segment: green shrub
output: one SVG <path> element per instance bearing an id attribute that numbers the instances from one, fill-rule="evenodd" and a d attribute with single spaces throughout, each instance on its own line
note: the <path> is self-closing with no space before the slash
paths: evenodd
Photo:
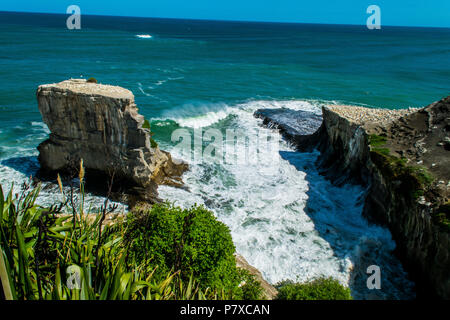
<path id="1" fill-rule="evenodd" d="M 337 280 L 330 278 L 320 278 L 307 283 L 295 283 L 286 282 L 279 284 L 277 288 L 279 292 L 277 296 L 277 300 L 352 300 L 350 289 L 343 286 Z"/>
<path id="2" fill-rule="evenodd" d="M 88 83 L 98 83 L 98 81 L 94 78 L 92 77 L 88 79 L 87 82 Z"/>
<path id="3" fill-rule="evenodd" d="M 157 267 L 154 275 L 158 278 L 165 275 L 171 270 L 181 272 L 181 277 L 184 281 L 191 276 L 200 282 L 202 288 L 221 289 L 232 291 L 237 289 L 240 281 L 235 262 L 234 254 L 235 248 L 228 228 L 216 219 L 213 214 L 202 206 L 195 206 L 189 209 L 182 209 L 166 203 L 155 205 L 149 210 L 129 213 L 126 221 L 127 229 L 125 236 L 125 243 L 130 261 L 148 261 L 152 267 Z"/>
<path id="4" fill-rule="evenodd" d="M 186 281 L 182 281 L 176 273 L 168 273 L 159 279 L 155 278 L 145 262 L 125 261 L 126 249 L 122 244 L 125 224 L 120 219 L 110 226 L 102 226 L 103 214 L 83 212 L 83 206 L 63 205 L 73 201 L 64 201 L 49 208 L 44 208 L 34 204 L 41 187 L 29 191 L 29 185 L 24 184 L 22 195 L 13 195 L 12 189 L 5 195 L 0 184 L 0 283 L 0 298 L 11 300 L 152 300 L 178 299 L 182 300 L 201 299 L 231 299 L 227 293 L 211 290 L 201 290 L 197 281 L 191 277 Z M 69 278 L 66 273 L 69 268 L 79 272 L 79 288 L 72 288 L 68 283 Z M 63 198 L 72 196 L 64 193 L 61 187 Z M 81 190 L 80 199 L 85 198 Z"/>
<path id="5" fill-rule="evenodd" d="M 155 133 L 150 132 L 151 138 L 150 139 L 151 147 L 153 148 L 157 148 L 158 146 L 158 144 L 152 137 L 154 134 Z M 146 129 L 151 130 L 151 127 L 150 123 L 146 118 L 144 121 L 144 125 L 143 123 L 142 128 Z"/>
<path id="6" fill-rule="evenodd" d="M 259 300 L 263 298 L 263 290 L 260 283 L 254 275 L 250 274 L 247 270 L 239 268 L 238 270 L 239 276 L 241 280 L 241 289 L 242 293 L 239 299 L 246 300 Z"/>
<path id="7" fill-rule="evenodd" d="M 146 118 L 144 121 L 144 125 L 143 123 L 142 128 L 148 129 L 150 130 L 151 128 L 150 123 Z"/>
<path id="8" fill-rule="evenodd" d="M 157 148 L 158 147 L 158 143 L 152 138 L 150 139 L 151 147 L 152 148 Z"/>

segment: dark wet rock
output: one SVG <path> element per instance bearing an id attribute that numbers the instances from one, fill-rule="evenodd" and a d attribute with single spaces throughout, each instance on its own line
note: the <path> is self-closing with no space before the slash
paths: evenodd
<path id="1" fill-rule="evenodd" d="M 254 112 L 254 116 L 263 120 L 264 125 L 271 128 L 278 129 L 285 139 L 295 145 L 298 149 L 303 150 L 311 149 L 315 146 L 311 141 L 310 135 L 317 131 L 317 130 L 321 125 L 322 121 L 322 117 L 312 112 L 282 108 L 280 109 L 260 109 Z"/>

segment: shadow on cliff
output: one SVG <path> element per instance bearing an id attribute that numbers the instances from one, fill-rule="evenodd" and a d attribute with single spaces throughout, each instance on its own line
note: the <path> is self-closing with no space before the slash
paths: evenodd
<path id="1" fill-rule="evenodd" d="M 298 170 L 306 173 L 306 179 L 309 188 L 307 192 L 308 198 L 305 208 L 305 213 L 311 218 L 320 237 L 327 241 L 337 258 L 342 261 L 339 272 L 344 272 L 348 267 L 345 261 L 350 261 L 353 267 L 350 271 L 350 288 L 355 299 L 398 299 L 411 298 L 406 296 L 408 291 L 403 292 L 402 286 L 405 280 L 398 273 L 399 263 L 392 254 L 392 243 L 390 233 L 385 229 L 368 223 L 366 219 L 362 217 L 362 208 L 365 197 L 367 191 L 360 186 L 349 184 L 338 186 L 334 185 L 323 176 L 319 174 L 316 163 L 319 152 L 306 153 L 287 151 L 280 151 L 280 156 Z M 366 285 L 369 275 L 365 272 L 370 265 L 379 265 L 383 271 L 383 285 L 381 290 L 369 290 Z"/>

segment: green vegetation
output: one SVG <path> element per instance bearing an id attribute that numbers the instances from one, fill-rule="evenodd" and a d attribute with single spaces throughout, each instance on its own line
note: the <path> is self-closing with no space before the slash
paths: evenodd
<path id="1" fill-rule="evenodd" d="M 387 138 L 385 137 L 374 134 L 373 134 L 369 136 L 369 144 L 373 147 L 379 147 L 385 145 L 387 141 Z"/>
<path id="2" fill-rule="evenodd" d="M 144 121 L 144 125 L 143 123 L 142 128 L 148 129 L 150 130 L 151 128 L 150 123 L 146 118 Z"/>
<path id="3" fill-rule="evenodd" d="M 391 155 L 389 148 L 383 147 L 387 143 L 387 139 L 388 138 L 373 134 L 368 137 L 370 148 L 372 161 L 375 163 L 385 178 L 391 181 L 397 181 L 401 182 L 401 191 L 409 195 L 414 199 L 418 199 L 419 197 L 424 195 L 428 187 L 434 180 L 434 178 L 426 168 L 422 166 L 408 166 L 406 158 L 399 158 Z"/>
<path id="4" fill-rule="evenodd" d="M 126 249 L 121 244 L 122 238 L 126 230 L 126 224 L 117 223 L 112 226 L 101 226 L 105 216 L 105 210 L 94 217 L 85 214 L 74 206 L 72 214 L 61 214 L 64 205 L 54 206 L 48 209 L 35 205 L 35 201 L 40 189 L 37 188 L 29 192 L 24 191 L 20 197 L 13 197 L 11 190 L 5 198 L 0 186 L 0 201 L 1 265 L 0 272 L 4 298 L 19 300 L 55 299 L 80 300 L 152 299 L 191 299 L 224 298 L 228 297 L 209 290 L 199 291 L 198 282 L 192 279 L 185 282 L 177 281 L 178 272 L 169 273 L 162 279 L 156 282 L 152 272 L 147 272 L 147 266 L 137 261 L 132 265 L 125 260 Z"/>
<path id="5" fill-rule="evenodd" d="M 150 137 L 151 148 L 157 148 L 158 146 L 158 144 L 153 138 L 154 133 L 152 132 L 150 132 L 151 138 Z M 141 127 L 149 130 L 151 130 L 150 122 L 146 119 L 145 118 L 143 126 Z"/>
<path id="6" fill-rule="evenodd" d="M 156 148 L 158 147 L 158 143 L 152 138 L 150 138 L 151 148 Z"/>
<path id="7" fill-rule="evenodd" d="M 88 79 L 87 82 L 90 83 L 98 83 L 98 81 L 94 78 L 92 77 Z"/>
<path id="8" fill-rule="evenodd" d="M 406 172 L 416 177 L 416 178 L 422 186 L 423 185 L 427 185 L 433 182 L 434 181 L 434 177 L 432 175 L 428 170 L 428 169 L 422 166 L 406 166 L 404 167 L 405 172 Z"/>
<path id="9" fill-rule="evenodd" d="M 20 194 L 13 195 L 12 187 L 6 197 L 0 185 L 0 277 L 3 290 L 0 290 L 0 298 L 19 300 L 57 299 L 72 300 L 99 300 L 134 299 L 138 300 L 199 299 L 255 299 L 260 296 L 262 289 L 252 276 L 236 268 L 234 257 L 234 248 L 228 228 L 220 222 L 205 208 L 196 206 L 186 210 L 167 204 L 154 206 L 149 210 L 131 213 L 126 217 L 119 216 L 113 223 L 105 224 L 105 218 L 117 207 L 109 205 L 107 199 L 97 214 L 84 212 L 84 169 L 81 162 L 79 171 L 80 185 L 79 204 L 73 199 L 74 189 L 64 193 L 61 179 L 58 175 L 58 182 L 62 196 L 62 203 L 46 208 L 34 204 L 41 188 L 32 189 L 25 182 Z"/>
<path id="10" fill-rule="evenodd" d="M 382 148 L 387 142 L 387 138 L 383 136 L 375 135 L 377 134 L 373 134 L 369 136 L 368 141 L 372 151 L 379 153 L 383 155 L 387 156 L 390 154 L 390 150 L 387 148 Z"/>
<path id="11" fill-rule="evenodd" d="M 387 142 L 387 138 L 377 135 L 369 135 L 369 141 L 371 152 L 371 158 L 374 163 L 381 172 L 386 180 L 391 182 L 395 181 L 399 187 L 399 191 L 406 195 L 408 195 L 415 201 L 430 191 L 430 187 L 435 178 L 428 170 L 427 168 L 419 165 L 412 166 L 407 164 L 407 159 L 393 156 L 387 148 L 382 148 Z M 445 231 L 450 232 L 450 203 L 448 202 L 434 209 L 432 215 L 433 222 Z"/>
<path id="12" fill-rule="evenodd" d="M 371 158 L 383 174 L 384 177 L 389 181 L 396 181 L 400 182 L 400 189 L 404 195 L 410 194 L 413 199 L 417 199 L 424 194 L 434 180 L 434 178 L 430 172 L 424 167 L 420 166 L 412 166 L 406 165 L 406 160 L 382 153 L 375 149 L 376 150 L 371 150 Z"/>
<path id="13" fill-rule="evenodd" d="M 241 280 L 241 289 L 242 291 L 241 298 L 245 300 L 258 300 L 263 299 L 263 290 L 261 286 L 260 282 L 257 281 L 255 276 L 249 273 L 247 270 L 243 269 L 238 269 L 239 277 Z"/>
<path id="14" fill-rule="evenodd" d="M 277 296 L 277 300 L 352 300 L 350 289 L 340 284 L 337 280 L 330 278 L 320 278 L 307 283 L 299 283 L 283 282 L 278 285 L 277 288 L 279 292 Z"/>
<path id="15" fill-rule="evenodd" d="M 450 202 L 446 202 L 446 203 L 437 208 L 432 216 L 434 222 L 438 225 L 444 230 L 448 232 L 450 232 Z"/>
<path id="16" fill-rule="evenodd" d="M 383 155 L 388 156 L 390 154 L 390 150 L 387 148 L 372 148 L 372 151 L 379 153 Z"/>
<path id="17" fill-rule="evenodd" d="M 222 223 L 217 220 L 211 212 L 200 206 L 195 206 L 188 210 L 186 210 L 167 204 L 153 206 L 149 211 L 130 213 L 127 218 L 127 232 L 125 233 L 124 244 L 128 249 L 128 255 L 132 260 L 147 261 L 151 268 L 157 267 L 155 274 L 157 279 L 164 278 L 171 269 L 181 270 L 180 275 L 183 280 L 187 280 L 192 276 L 200 281 L 202 288 L 224 289 L 231 292 L 239 285 L 240 281 L 237 271 L 234 256 L 235 248 L 228 228 Z"/>

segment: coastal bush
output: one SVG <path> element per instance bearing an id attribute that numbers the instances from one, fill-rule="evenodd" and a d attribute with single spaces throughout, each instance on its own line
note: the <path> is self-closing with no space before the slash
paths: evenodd
<path id="1" fill-rule="evenodd" d="M 320 278 L 307 283 L 302 283 L 282 282 L 277 286 L 278 292 L 276 299 L 281 300 L 352 300 L 350 289 L 340 284 L 337 280 L 330 278 Z"/>
<path id="2" fill-rule="evenodd" d="M 158 147 L 158 143 L 152 138 L 150 139 L 151 147 L 153 148 L 157 148 Z"/>
<path id="3" fill-rule="evenodd" d="M 84 168 L 81 160 L 79 172 L 79 195 L 74 199 L 75 190 L 72 185 L 69 191 L 65 191 L 59 174 L 57 180 L 61 194 L 62 201 L 48 208 L 34 204 L 40 192 L 40 186 L 31 189 L 29 184 L 23 183 L 21 193 L 13 193 L 13 186 L 5 196 L 0 184 L 0 278 L 2 285 L 0 298 L 19 300 L 55 299 L 80 300 L 99 300 L 204 299 L 260 299 L 262 291 L 260 284 L 253 275 L 237 268 L 234 256 L 235 250 L 228 227 L 216 219 L 212 213 L 201 206 L 183 209 L 167 204 L 155 205 L 150 209 L 129 213 L 127 218 L 118 214 L 112 223 L 104 224 L 107 215 L 115 210 L 117 206 L 109 205 L 108 196 L 103 206 L 96 212 L 84 212 Z"/>
<path id="4" fill-rule="evenodd" d="M 151 128 L 150 123 L 146 118 L 144 121 L 144 125 L 143 123 L 142 128 L 148 129 L 150 130 Z"/>
<path id="5" fill-rule="evenodd" d="M 87 79 L 87 83 L 93 83 L 97 84 L 98 82 L 95 78 L 91 77 L 92 78 Z"/>
<path id="6" fill-rule="evenodd" d="M 234 256 L 235 248 L 228 228 L 216 219 L 213 214 L 202 206 L 195 206 L 189 209 L 183 209 L 167 203 L 154 205 L 150 210 L 134 212 L 128 214 L 126 222 L 127 231 L 125 234 L 124 243 L 127 249 L 128 259 L 132 261 L 146 261 L 152 268 L 156 268 L 155 273 L 156 278 L 162 277 L 172 270 L 176 271 L 180 270 L 181 279 L 185 280 L 192 276 L 200 282 L 201 288 L 221 289 L 236 294 L 240 279 L 236 266 Z"/>
<path id="7" fill-rule="evenodd" d="M 241 295 L 239 298 L 243 300 L 258 300 L 263 299 L 263 290 L 261 285 L 254 275 L 250 274 L 251 273 L 246 270 L 238 267 L 238 271 L 241 282 L 240 289 L 241 287 Z"/>
<path id="8" fill-rule="evenodd" d="M 57 177 L 64 202 L 46 208 L 36 205 L 35 202 L 40 190 L 40 185 L 32 190 L 24 183 L 21 194 L 13 194 L 13 188 L 5 195 L 0 184 L 0 279 L 2 284 L 0 296 L 9 300 L 62 300 L 119 300 L 137 299 L 141 300 L 192 299 L 231 299 L 227 293 L 209 289 L 201 290 L 198 281 L 190 277 L 185 281 L 181 280 L 178 273 L 170 272 L 156 279 L 153 272 L 148 272 L 148 265 L 135 260 L 131 263 L 125 261 L 126 253 L 122 243 L 126 225 L 119 221 L 111 225 L 103 225 L 105 215 L 108 211 L 107 200 L 100 212 L 88 214 L 84 212 L 82 204 L 77 205 L 72 196 L 73 189 L 67 196 L 63 191 L 60 177 Z M 84 195 L 81 186 L 79 199 L 83 199 Z M 80 184 L 83 184 L 83 177 L 80 172 Z"/>

